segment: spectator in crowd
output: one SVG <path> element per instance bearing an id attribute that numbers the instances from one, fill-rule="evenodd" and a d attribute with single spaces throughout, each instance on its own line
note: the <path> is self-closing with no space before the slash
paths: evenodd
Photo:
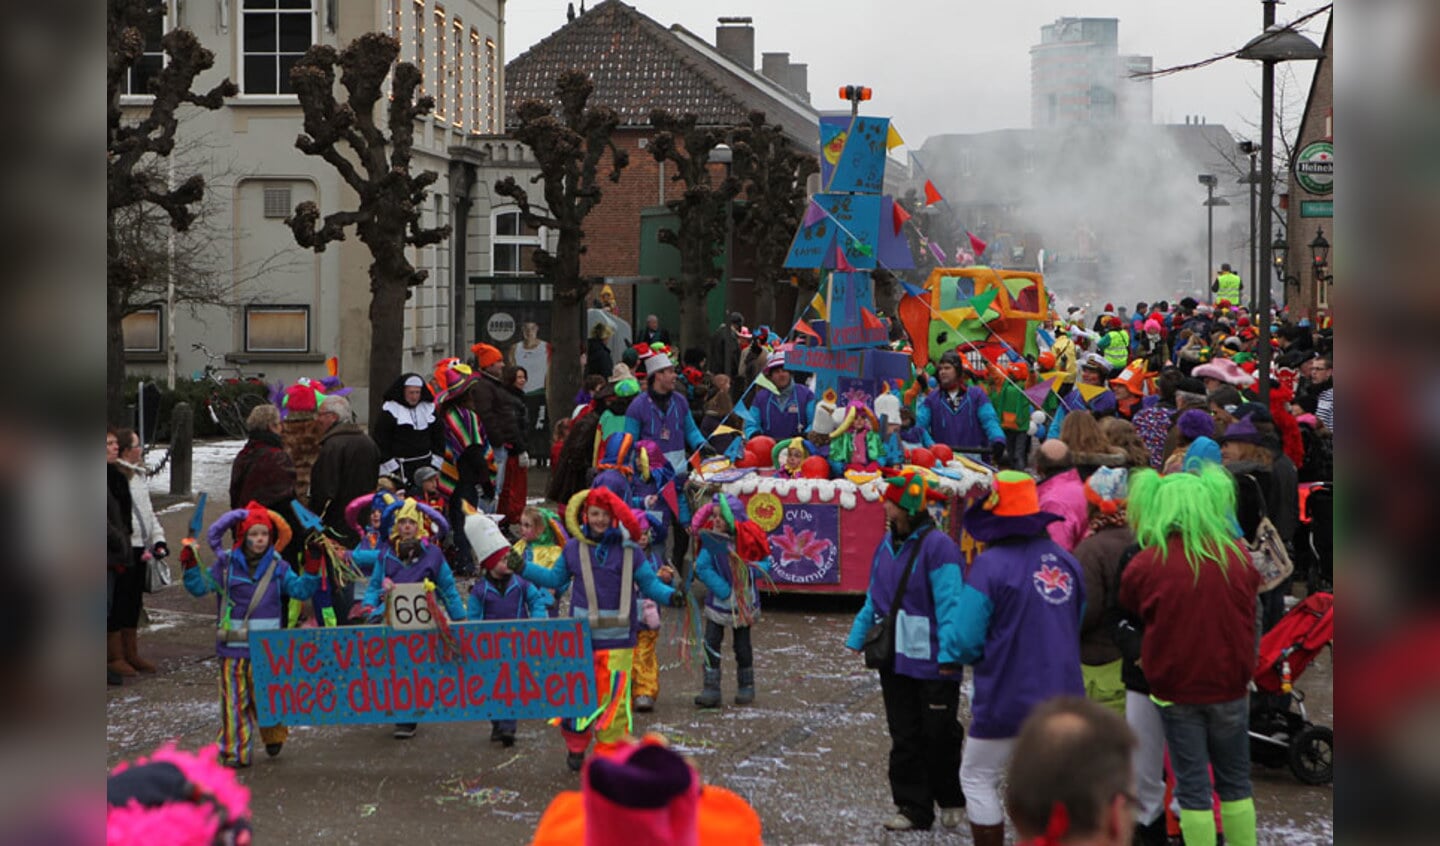
<path id="1" fill-rule="evenodd" d="M 1059 518 L 1047 527 L 1050 537 L 1068 552 L 1073 552 L 1088 533 L 1087 505 L 1084 485 L 1071 460 L 1068 447 L 1063 440 L 1051 439 L 1042 444 L 1036 453 L 1036 469 L 1040 479 L 1038 486 L 1040 507 L 1046 512 Z"/>
<path id="2" fill-rule="evenodd" d="M 638 343 L 651 344 L 659 343 L 668 347 L 671 346 L 671 336 L 668 329 L 661 327 L 658 315 L 650 314 L 646 317 L 645 326 L 639 334 Z"/>
<path id="3" fill-rule="evenodd" d="M 345 519 L 345 507 L 357 497 L 374 492 L 379 475 L 380 455 L 378 447 L 355 421 L 355 415 L 347 398 L 331 396 L 321 404 L 316 417 L 322 429 L 320 453 L 312 471 L 309 510 L 317 514 L 330 534 L 344 547 L 353 548 L 360 543 L 360 535 Z M 333 600 L 342 620 L 346 618 L 354 600 L 354 584 L 334 593 Z"/>
<path id="4" fill-rule="evenodd" d="M 278 407 L 270 404 L 261 404 L 251 411 L 246 422 L 249 438 L 232 463 L 229 490 L 231 509 L 244 507 L 252 500 L 280 514 L 293 525 L 292 501 L 296 498 L 295 469 L 293 461 L 283 448 L 281 439 L 282 423 Z"/>
<path id="5" fill-rule="evenodd" d="M 128 480 L 118 466 L 120 451 L 118 430 L 110 429 L 107 434 L 107 619 L 112 619 L 117 585 L 131 567 L 131 544 L 133 503 Z M 109 632 L 107 627 L 107 684 L 118 685 L 123 683 L 122 669 L 135 670 L 125 662 L 118 634 Z"/>
<path id="6" fill-rule="evenodd" d="M 1123 554 L 1134 542 L 1134 535 L 1127 522 L 1126 507 L 1128 471 L 1115 468 L 1100 468 L 1085 482 L 1084 491 L 1087 502 L 1089 534 L 1073 551 L 1082 568 L 1088 599 L 1080 631 L 1082 669 L 1087 697 L 1123 715 L 1126 707 L 1124 686 L 1121 676 L 1121 652 L 1113 640 L 1118 614 L 1116 599 L 1118 595 L 1120 562 Z"/>
<path id="7" fill-rule="evenodd" d="M 614 364 L 609 343 L 614 331 L 607 322 L 602 321 L 596 323 L 592 329 L 587 343 L 585 375 L 599 375 L 603 377 L 608 376 L 612 370 Z"/>
<path id="8" fill-rule="evenodd" d="M 1020 729 L 1006 779 L 1005 806 L 1022 843 L 1053 846 L 1130 846 L 1135 825 L 1133 773 L 1130 758 L 1136 740 L 1124 722 L 1113 712 L 1077 697 L 1058 697 L 1036 707 Z"/>
<path id="9" fill-rule="evenodd" d="M 150 557 L 164 559 L 168 554 L 165 533 L 153 510 L 148 489 L 148 478 L 144 465 L 143 450 L 138 433 L 130 429 L 122 429 L 117 432 L 117 441 L 120 450 L 116 465 L 127 481 L 131 502 L 131 524 L 130 565 L 117 576 L 113 603 L 107 624 L 109 667 L 123 676 L 156 672 L 156 666 L 140 656 L 138 650 L 138 626 L 143 604 L 146 572 Z"/>
<path id="10" fill-rule="evenodd" d="M 741 346 L 740 333 L 743 328 L 744 317 L 736 311 L 730 315 L 727 323 L 719 327 L 711 337 L 708 361 L 711 373 L 725 374 L 733 379 L 739 376 Z"/>
<path id="11" fill-rule="evenodd" d="M 415 471 L 426 465 L 438 470 L 443 462 L 444 444 L 443 422 L 437 417 L 433 397 L 423 378 L 417 373 L 404 373 L 385 391 L 383 404 L 372 429 L 373 439 L 381 454 L 381 474 L 398 478 L 407 489 L 413 484 Z"/>
<path id="12" fill-rule="evenodd" d="M 510 458 L 517 457 L 522 463 L 529 462 L 524 437 L 524 424 L 525 414 L 523 396 L 515 394 L 502 381 L 505 365 L 500 350 L 489 344 L 479 343 L 472 347 L 481 374 L 469 392 L 470 402 L 483 428 L 486 441 L 492 451 L 498 474 L 495 484 L 495 503 L 505 496 L 507 475 L 511 468 Z M 518 523 L 519 514 L 517 508 L 514 518 Z M 489 510 L 499 513 L 493 504 Z"/>

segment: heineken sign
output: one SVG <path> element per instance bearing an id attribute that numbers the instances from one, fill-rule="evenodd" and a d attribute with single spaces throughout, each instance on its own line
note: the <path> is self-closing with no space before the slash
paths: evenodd
<path id="1" fill-rule="evenodd" d="M 1329 195 L 1333 189 L 1333 143 L 1326 141 L 1310 143 L 1299 152 L 1294 167 L 1296 179 L 1308 193 L 1320 195 Z"/>

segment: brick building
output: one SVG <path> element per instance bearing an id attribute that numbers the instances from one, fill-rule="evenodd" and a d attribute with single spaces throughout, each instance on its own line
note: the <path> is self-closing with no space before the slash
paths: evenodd
<path id="1" fill-rule="evenodd" d="M 1317 265 L 1310 246 L 1322 229 L 1326 241 L 1333 243 L 1337 240 L 1333 226 L 1333 107 L 1332 18 L 1326 29 L 1322 45 L 1326 56 L 1317 61 L 1288 176 L 1287 224 L 1284 238 L 1287 243 L 1284 300 L 1292 316 L 1314 318 L 1329 314 L 1331 306 L 1330 270 L 1335 262 L 1332 254 L 1324 266 Z"/>

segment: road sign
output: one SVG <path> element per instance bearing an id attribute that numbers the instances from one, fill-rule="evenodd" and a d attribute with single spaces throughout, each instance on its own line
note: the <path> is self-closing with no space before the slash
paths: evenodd
<path id="1" fill-rule="evenodd" d="M 1301 150 L 1295 161 L 1294 170 L 1296 178 L 1302 187 L 1311 194 L 1328 195 L 1333 191 L 1333 144 L 1328 141 L 1320 141 L 1309 144 Z"/>
<path id="2" fill-rule="evenodd" d="M 1301 201 L 1301 218 L 1333 218 L 1333 200 L 1323 200 L 1321 201 Z"/>

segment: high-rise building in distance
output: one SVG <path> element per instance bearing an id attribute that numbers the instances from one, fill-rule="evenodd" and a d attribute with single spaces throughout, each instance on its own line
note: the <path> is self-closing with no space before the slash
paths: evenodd
<path id="1" fill-rule="evenodd" d="M 1032 126 L 1038 128 L 1097 123 L 1152 123 L 1153 96 L 1151 81 L 1132 79 L 1132 73 L 1151 71 L 1154 62 L 1150 56 L 1120 55 L 1118 45 L 1119 20 L 1114 18 L 1073 18 L 1065 17 L 1041 28 L 1041 42 L 1031 48 L 1032 70 Z"/>

